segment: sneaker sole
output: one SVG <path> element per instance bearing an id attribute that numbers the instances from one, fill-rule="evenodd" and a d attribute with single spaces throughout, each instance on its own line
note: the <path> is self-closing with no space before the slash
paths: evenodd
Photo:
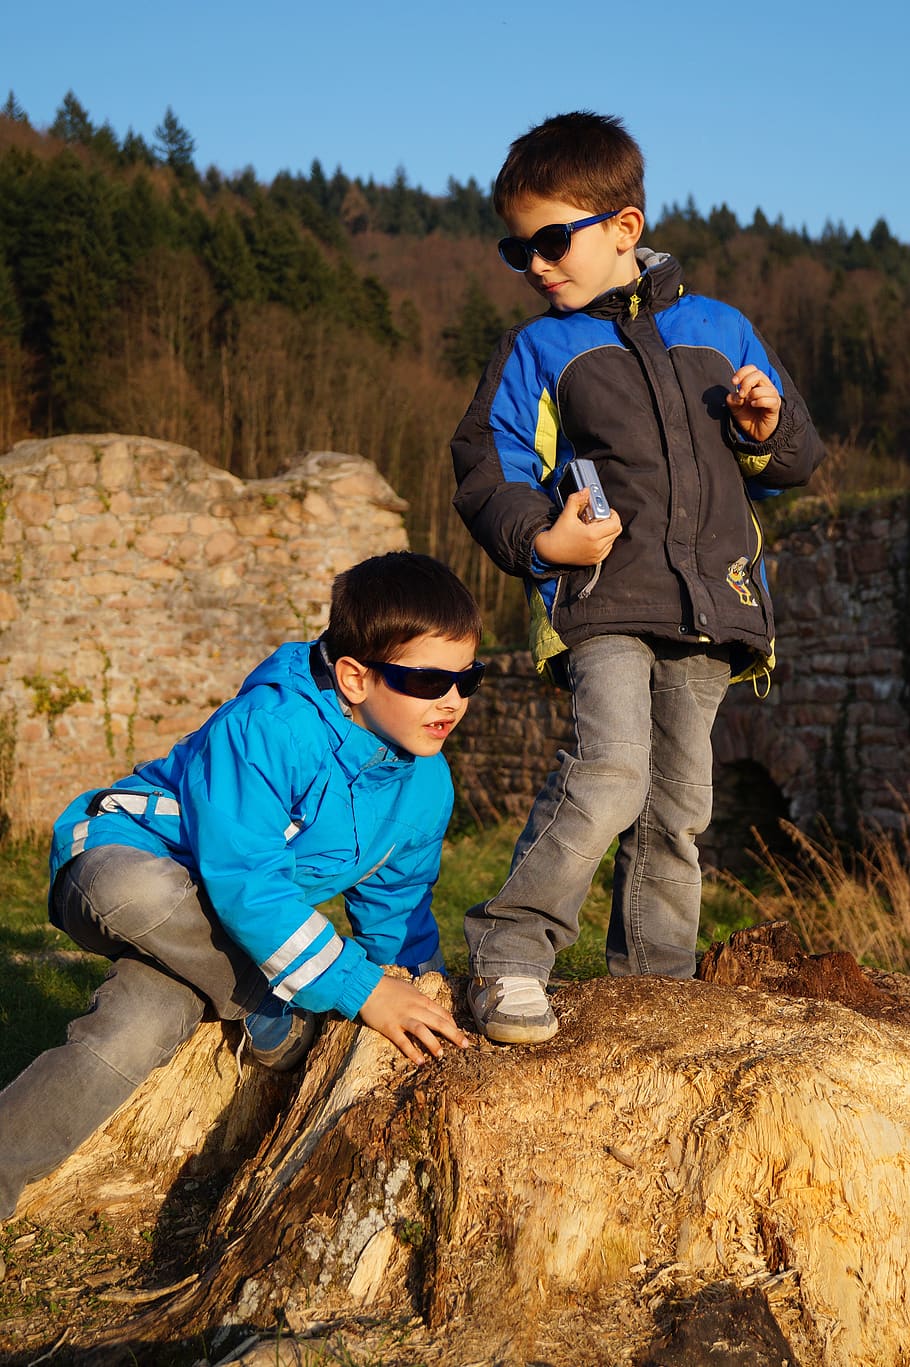
<path id="1" fill-rule="evenodd" d="M 550 1039 L 557 1033 L 559 1026 L 556 1018 L 538 1025 L 511 1024 L 507 1022 L 484 1021 L 475 1013 L 473 1002 L 468 1002 L 478 1031 L 493 1042 L 509 1044 L 524 1044 L 541 1043 Z"/>
<path id="2" fill-rule="evenodd" d="M 495 1023 L 478 1024 L 481 1033 L 493 1042 L 509 1044 L 525 1044 L 542 1043 L 552 1038 L 558 1032 L 558 1021 L 551 1024 L 536 1027 L 520 1026 Z"/>

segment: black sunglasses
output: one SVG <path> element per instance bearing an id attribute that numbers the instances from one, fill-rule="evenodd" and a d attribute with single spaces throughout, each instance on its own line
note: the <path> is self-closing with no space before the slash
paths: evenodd
<path id="1" fill-rule="evenodd" d="M 616 210 L 568 223 L 553 224 L 542 227 L 530 238 L 506 237 L 498 242 L 499 255 L 505 264 L 514 271 L 524 274 L 530 267 L 534 253 L 549 263 L 556 263 L 566 256 L 570 248 L 573 233 L 584 228 L 609 220 L 621 211 Z"/>
<path id="2" fill-rule="evenodd" d="M 485 664 L 477 661 L 463 671 L 451 671 L 439 668 L 412 667 L 393 663 L 364 660 L 363 664 L 379 673 L 388 687 L 395 691 L 414 698 L 428 700 L 441 699 L 455 686 L 461 698 L 466 698 L 475 693 L 480 686 L 485 672 Z"/>

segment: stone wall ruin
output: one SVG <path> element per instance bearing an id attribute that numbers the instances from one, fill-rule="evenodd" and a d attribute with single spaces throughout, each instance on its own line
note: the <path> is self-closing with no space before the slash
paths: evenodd
<path id="1" fill-rule="evenodd" d="M 247 673 L 285 639 L 311 639 L 325 626 L 331 581 L 337 572 L 370 554 L 407 547 L 402 515 L 406 506 L 365 458 L 326 452 L 308 454 L 280 477 L 246 482 L 208 464 L 193 450 L 160 440 L 107 434 L 22 442 L 0 461 L 0 827 L 47 829 L 68 801 L 85 787 L 103 786 L 129 772 L 136 762 L 162 753 L 235 691 Z"/>
<path id="2" fill-rule="evenodd" d="M 121 777 L 139 760 L 161 753 L 234 691 L 251 668 L 283 640 L 312 638 L 325 624 L 331 582 L 336 572 L 370 554 L 405 547 L 404 504 L 366 459 L 333 453 L 310 453 L 279 478 L 246 482 L 210 465 L 190 449 L 144 438 L 101 434 L 24 442 L 0 459 L 0 827 L 45 829 L 76 792 Z M 767 560 L 777 614 L 777 667 L 769 697 L 760 701 L 747 684 L 732 688 L 715 726 L 715 821 L 701 844 L 708 863 L 741 866 L 753 823 L 773 843 L 780 816 L 811 832 L 820 813 L 837 833 L 855 840 L 862 826 L 905 831 L 910 747 L 910 498 L 900 495 L 833 518 L 816 499 L 812 520 L 780 537 Z M 484 822 L 525 816 L 559 746 L 572 742 L 570 699 L 538 681 L 526 651 L 490 651 L 488 678 L 447 747 L 462 812 Z"/>

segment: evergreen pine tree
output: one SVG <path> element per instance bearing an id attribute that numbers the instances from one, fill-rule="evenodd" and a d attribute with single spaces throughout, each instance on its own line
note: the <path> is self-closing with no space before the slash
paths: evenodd
<path id="1" fill-rule="evenodd" d="M 443 353 L 448 369 L 454 374 L 461 377 L 478 374 L 486 363 L 493 346 L 505 328 L 503 320 L 474 277 L 470 279 L 457 319 L 454 323 L 443 330 Z"/>
<path id="2" fill-rule="evenodd" d="M 329 208 L 329 186 L 319 159 L 315 159 L 311 162 L 309 181 L 309 192 L 323 211 Z"/>
<path id="3" fill-rule="evenodd" d="M 29 125 L 29 119 L 22 106 L 16 98 L 12 89 L 10 89 L 6 102 L 0 111 L 0 116 L 12 121 Z"/>
<path id="4" fill-rule="evenodd" d="M 120 154 L 121 161 L 127 165 L 141 164 L 148 166 L 154 165 L 155 161 L 154 154 L 142 136 L 136 133 L 129 127 L 122 143 Z"/>
<path id="5" fill-rule="evenodd" d="M 87 112 L 71 90 L 68 90 L 50 127 L 50 133 L 68 143 L 87 145 L 91 143 L 95 130 Z"/>
<path id="6" fill-rule="evenodd" d="M 180 123 L 172 108 L 168 105 L 161 123 L 155 130 L 156 150 L 164 162 L 171 167 L 180 179 L 192 179 L 195 174 L 193 155 L 195 148 L 195 141 L 191 135 Z"/>
<path id="7" fill-rule="evenodd" d="M 95 132 L 91 141 L 93 150 L 112 164 L 116 164 L 120 159 L 120 145 L 115 131 L 108 120 Z"/>
<path id="8" fill-rule="evenodd" d="M 203 249 L 203 254 L 210 271 L 215 288 L 222 304 L 232 308 L 242 300 L 255 298 L 260 292 L 256 268 L 252 253 L 235 217 L 222 208 L 217 213 L 208 238 Z"/>

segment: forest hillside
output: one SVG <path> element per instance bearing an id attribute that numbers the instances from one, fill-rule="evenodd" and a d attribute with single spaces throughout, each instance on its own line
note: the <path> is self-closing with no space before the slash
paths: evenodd
<path id="1" fill-rule="evenodd" d="M 70 91 L 49 130 L 34 129 L 12 93 L 0 113 L 0 451 L 22 439 L 66 432 L 121 431 L 181 442 L 242 477 L 269 477 L 306 450 L 332 449 L 366 455 L 408 501 L 411 545 L 445 557 L 477 590 L 499 640 L 516 635 L 522 614 L 517 595 L 471 544 L 453 511 L 448 440 L 470 397 L 492 343 L 503 327 L 537 309 L 524 281 L 501 266 L 494 245 L 501 232 L 486 189 L 450 180 L 447 195 L 433 197 L 410 185 L 403 170 L 389 187 L 327 172 L 314 160 L 308 174 L 286 172 L 262 184 L 250 167 L 236 176 L 194 166 L 192 137 L 168 108 L 150 146 L 141 136 L 97 125 Z M 741 307 L 771 342 L 800 387 L 824 436 L 842 453 L 838 473 L 854 490 L 902 480 L 910 446 L 910 387 L 901 361 L 910 351 L 910 250 L 879 220 L 867 239 L 830 224 L 818 240 L 767 220 L 759 209 L 746 225 L 722 205 L 703 217 L 691 202 L 650 216 L 644 241 L 680 257 L 690 286 Z"/>

